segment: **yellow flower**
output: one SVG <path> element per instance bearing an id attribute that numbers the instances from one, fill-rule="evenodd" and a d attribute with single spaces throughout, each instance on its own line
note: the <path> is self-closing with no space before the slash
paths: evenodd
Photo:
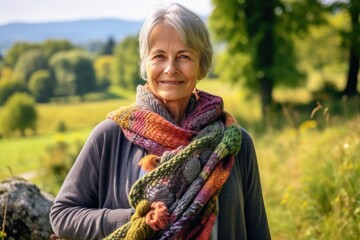
<path id="1" fill-rule="evenodd" d="M 299 132 L 304 132 L 310 129 L 316 128 L 317 126 L 317 121 L 315 120 L 306 120 L 308 121 L 304 121 L 299 127 Z"/>
<path id="2" fill-rule="evenodd" d="M 61 134 L 57 134 L 54 136 L 54 140 L 57 142 L 65 142 L 65 135 L 60 133 Z"/>
<path id="3" fill-rule="evenodd" d="M 289 195 L 287 192 L 283 197 L 281 201 L 281 205 L 286 205 L 288 201 L 289 197 Z"/>

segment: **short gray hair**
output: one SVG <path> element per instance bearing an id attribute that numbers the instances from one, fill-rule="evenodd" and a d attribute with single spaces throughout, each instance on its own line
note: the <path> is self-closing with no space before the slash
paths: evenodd
<path id="1" fill-rule="evenodd" d="M 153 29 L 160 23 L 167 24 L 173 27 L 179 35 L 181 40 L 189 47 L 199 51 L 200 55 L 200 71 L 203 78 L 208 72 L 212 65 L 213 50 L 208 30 L 205 24 L 194 12 L 179 4 L 174 3 L 165 8 L 158 8 L 147 17 L 143 25 L 139 34 L 139 38 L 140 68 L 141 75 L 143 79 L 147 80 L 146 71 L 146 60 L 149 54 L 150 48 L 150 36 Z"/>

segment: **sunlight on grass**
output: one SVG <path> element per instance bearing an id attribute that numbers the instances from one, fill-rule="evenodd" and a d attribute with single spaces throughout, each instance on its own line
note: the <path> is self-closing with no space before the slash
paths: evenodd
<path id="1" fill-rule="evenodd" d="M 273 91 L 273 93 L 274 101 L 282 103 L 286 102 L 291 103 L 297 103 L 306 104 L 312 101 L 312 96 L 310 92 L 306 89 L 305 88 L 291 89 L 284 89 L 278 88 Z"/>
<path id="2" fill-rule="evenodd" d="M 73 130 L 88 128 L 92 128 L 101 121 L 105 119 L 108 113 L 122 106 L 130 104 L 133 100 L 121 99 L 115 100 L 110 100 L 95 102 L 91 102 L 68 104 L 39 104 L 37 107 L 39 115 L 38 130 L 38 134 L 47 134 L 56 131 L 60 122 L 64 122 L 68 129 Z"/>
<path id="3" fill-rule="evenodd" d="M 17 175 L 26 172 L 41 170 L 41 158 L 45 152 L 46 148 L 50 145 L 58 141 L 60 136 L 64 141 L 70 141 L 78 140 L 85 141 L 90 132 L 90 129 L 85 129 L 85 130 L 69 132 L 61 134 L 57 133 L 39 136 L 30 136 L 23 138 L 14 138 L 0 139 L 0 179 L 12 175 L 12 174 Z"/>

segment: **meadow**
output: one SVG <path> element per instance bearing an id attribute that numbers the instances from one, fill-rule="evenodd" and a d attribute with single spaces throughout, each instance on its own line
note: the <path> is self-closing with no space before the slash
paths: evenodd
<path id="1" fill-rule="evenodd" d="M 279 113 L 271 116 L 265 124 L 260 118 L 259 98 L 239 86 L 212 80 L 201 81 L 199 88 L 223 96 L 225 109 L 235 115 L 239 122 L 252 135 L 257 153 L 264 197 L 271 231 L 274 239 L 357 239 L 360 235 L 360 177 L 360 114 L 359 99 L 348 100 L 346 99 L 333 101 L 329 99 L 323 99 L 318 103 L 309 92 L 301 90 L 277 91 L 274 96 L 283 103 L 278 105 Z M 134 100 L 134 94 L 116 89 L 111 89 L 112 99 L 98 101 L 96 95 L 92 96 L 95 101 L 64 103 L 38 104 L 37 108 L 39 115 L 38 130 L 34 136 L 30 132 L 26 138 L 14 137 L 0 139 L 0 179 L 13 175 L 22 176 L 34 182 L 44 190 L 52 189 L 52 193 L 56 194 L 58 186 L 49 186 L 50 182 L 42 180 L 47 177 L 43 175 L 48 163 L 57 160 L 49 152 L 49 147 L 61 142 L 72 148 L 80 145 L 85 141 L 91 130 L 96 124 L 105 118 L 107 113 Z"/>

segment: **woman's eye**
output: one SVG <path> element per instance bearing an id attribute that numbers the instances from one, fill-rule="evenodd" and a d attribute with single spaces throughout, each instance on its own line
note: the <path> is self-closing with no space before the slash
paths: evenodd
<path id="1" fill-rule="evenodd" d="M 181 61 L 189 61 L 192 59 L 187 55 L 181 55 L 177 58 Z"/>
<path id="2" fill-rule="evenodd" d="M 163 58 L 163 55 L 155 55 L 154 54 L 153 59 L 158 59 Z"/>
<path id="3" fill-rule="evenodd" d="M 160 54 L 156 54 L 158 55 L 154 55 L 150 57 L 150 60 L 154 62 L 162 62 L 164 60 L 165 56 Z"/>

